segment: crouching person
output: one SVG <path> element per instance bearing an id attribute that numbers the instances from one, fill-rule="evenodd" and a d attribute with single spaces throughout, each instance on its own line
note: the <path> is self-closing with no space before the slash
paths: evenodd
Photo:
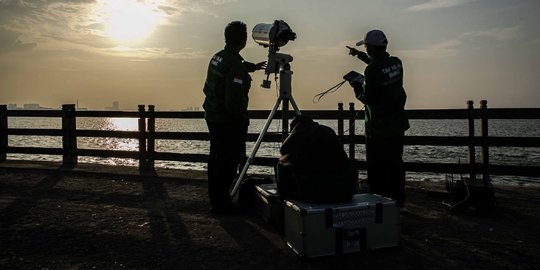
<path id="1" fill-rule="evenodd" d="M 350 201 L 357 188 L 358 170 L 348 158 L 334 130 L 318 123 L 306 116 L 302 115 L 295 117 L 291 123 L 291 133 L 284 142 L 280 150 L 281 154 L 276 170 L 276 176 L 279 193 L 282 199 L 294 199 L 314 203 L 337 203 Z"/>

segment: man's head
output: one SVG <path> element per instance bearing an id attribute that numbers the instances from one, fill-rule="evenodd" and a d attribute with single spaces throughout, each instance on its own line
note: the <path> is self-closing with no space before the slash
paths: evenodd
<path id="1" fill-rule="evenodd" d="M 372 59 L 376 53 L 386 51 L 387 47 L 388 41 L 385 34 L 380 30 L 372 30 L 368 32 L 367 32 L 363 40 L 360 41 L 355 44 L 358 46 L 364 45 L 368 54 Z"/>
<path id="2" fill-rule="evenodd" d="M 245 47 L 247 39 L 247 31 L 246 26 L 243 22 L 237 21 L 233 21 L 226 26 L 225 31 L 225 41 L 226 45 L 239 51 L 241 50 Z"/>

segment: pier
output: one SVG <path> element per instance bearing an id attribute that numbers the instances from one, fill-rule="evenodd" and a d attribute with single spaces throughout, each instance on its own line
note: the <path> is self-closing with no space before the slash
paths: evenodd
<path id="1" fill-rule="evenodd" d="M 65 105 L 62 110 L 40 111 L 11 111 L 0 105 L 0 268 L 6 269 L 396 269 L 535 269 L 540 263 L 540 232 L 534 229 L 540 224 L 540 187 L 495 185 L 495 193 L 499 206 L 488 215 L 451 211 L 443 203 L 452 199 L 441 182 L 407 182 L 406 197 L 410 214 L 402 218 L 401 241 L 399 247 L 306 260 L 300 258 L 284 243 L 279 227 L 268 224 L 251 211 L 231 216 L 212 215 L 208 211 L 206 173 L 202 171 L 165 169 L 154 166 L 155 160 L 177 160 L 191 162 L 206 162 L 207 155 L 156 152 L 154 140 L 208 140 L 208 134 L 203 132 L 159 132 L 155 130 L 155 118 L 203 118 L 203 112 L 159 112 L 152 106 L 140 106 L 138 111 L 76 111 L 73 105 Z M 468 137 L 406 136 L 406 145 L 462 146 L 474 153 L 479 150 L 482 154 L 479 161 L 473 153 L 466 164 L 406 163 L 407 172 L 459 173 L 489 177 L 495 175 L 540 176 L 539 167 L 490 164 L 489 149 L 493 147 L 540 147 L 540 139 L 531 137 L 509 138 L 489 136 L 487 127 L 489 119 L 540 119 L 540 109 L 488 109 L 485 103 L 476 109 L 470 101 L 466 109 L 446 110 L 408 110 L 411 119 L 462 119 L 470 131 Z M 303 111 L 316 119 L 333 119 L 338 121 L 338 134 L 362 171 L 366 165 L 355 154 L 355 147 L 364 142 L 364 136 L 354 133 L 354 125 L 365 117 L 350 104 L 347 110 L 341 104 L 336 111 Z M 78 117 L 122 117 L 139 119 L 138 131 L 79 130 L 74 123 Z M 107 137 L 138 139 L 138 151 L 80 149 L 77 144 L 77 137 Z M 8 117 L 54 117 L 62 119 L 62 129 L 15 129 L 8 126 Z M 8 136 L 61 136 L 63 148 L 17 147 L 8 146 Z M 77 162 L 80 156 L 130 158 L 138 161 L 138 167 L 97 165 Z M 47 154 L 62 156 L 62 162 L 24 161 L 7 159 L 9 153 L 37 155 Z M 268 166 L 275 162 L 274 158 L 256 157 L 254 164 Z M 268 134 L 264 141 L 280 142 L 285 134 Z M 265 119 L 268 111 L 250 111 L 250 118 Z M 480 121 L 481 134 L 475 134 L 474 124 Z M 249 134 L 249 140 L 254 141 L 258 134 Z M 292 115 L 277 115 L 285 119 Z"/>

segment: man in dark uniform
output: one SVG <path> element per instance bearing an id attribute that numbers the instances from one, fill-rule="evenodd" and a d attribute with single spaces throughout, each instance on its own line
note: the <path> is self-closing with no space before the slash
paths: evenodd
<path id="1" fill-rule="evenodd" d="M 233 211 L 229 190 L 237 171 L 243 151 L 245 151 L 245 142 L 249 121 L 247 112 L 248 104 L 248 94 L 251 84 L 250 72 L 264 68 L 265 62 L 255 64 L 244 61 L 239 52 L 246 46 L 247 36 L 246 24 L 234 20 L 225 27 L 225 48 L 214 55 L 209 64 L 204 89 L 205 98 L 203 106 L 205 113 L 205 118 L 210 134 L 210 157 L 208 163 L 208 188 L 211 211 L 215 213 L 227 213 Z"/>
<path id="2" fill-rule="evenodd" d="M 388 42 L 384 33 L 378 29 L 367 32 L 364 39 L 355 45 L 359 46 L 364 45 L 368 55 L 351 47 L 350 54 L 368 63 L 364 75 L 364 83 L 358 81 L 351 83 L 354 89 L 355 95 L 365 106 L 365 119 L 366 153 L 368 181 L 371 192 L 395 199 L 402 212 L 406 212 L 405 203 L 405 173 L 403 163 L 403 143 L 404 133 L 409 127 L 409 123 L 405 113 L 406 94 L 403 85 L 403 65 L 399 58 L 390 56 L 386 50 Z"/>

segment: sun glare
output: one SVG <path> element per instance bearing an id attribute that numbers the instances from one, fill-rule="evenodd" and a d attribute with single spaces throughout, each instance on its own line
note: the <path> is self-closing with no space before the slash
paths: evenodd
<path id="1" fill-rule="evenodd" d="M 149 3 L 144 1 L 132 0 L 117 0 L 113 1 L 103 1 L 101 4 L 105 28 L 105 34 L 112 39 L 122 45 L 138 42 L 149 36 L 161 20 L 161 15 L 156 9 L 155 5 Z"/>
<path id="2" fill-rule="evenodd" d="M 130 131 L 134 131 L 138 130 L 138 122 L 136 119 L 126 118 L 110 118 L 110 122 L 113 129 L 114 130 Z"/>

